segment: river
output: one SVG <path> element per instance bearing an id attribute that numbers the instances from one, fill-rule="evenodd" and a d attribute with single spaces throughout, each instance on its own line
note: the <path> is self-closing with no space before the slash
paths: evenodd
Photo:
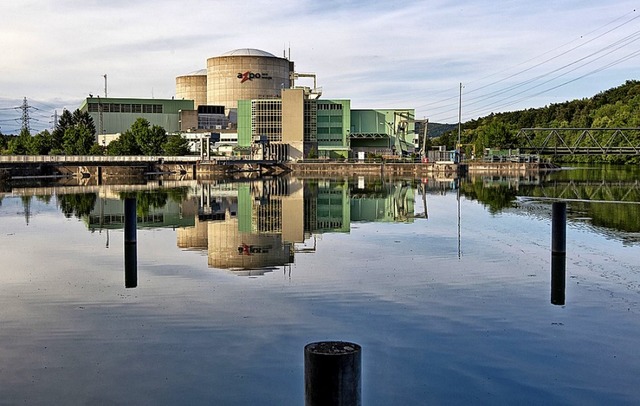
<path id="1" fill-rule="evenodd" d="M 0 195 L 0 404 L 148 404 L 295 405 L 304 403 L 303 348 L 307 343 L 325 340 L 348 340 L 362 345 L 362 401 L 368 405 L 472 404 L 637 404 L 640 381 L 640 352 L 636 351 L 640 328 L 640 172 L 629 168 L 573 168 L 544 175 L 475 177 L 466 179 L 283 178 L 254 181 L 151 181 L 145 184 L 102 186 L 25 185 L 6 188 Z M 567 201 L 566 283 L 561 302 L 551 303 L 551 202 Z M 137 199 L 137 261 L 124 269 L 124 199 Z"/>

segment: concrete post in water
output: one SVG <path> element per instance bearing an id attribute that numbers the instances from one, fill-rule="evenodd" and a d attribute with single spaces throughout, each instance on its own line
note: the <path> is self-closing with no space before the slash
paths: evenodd
<path id="1" fill-rule="evenodd" d="M 551 303 L 555 305 L 565 305 L 566 267 L 566 202 L 554 202 L 552 205 L 552 240 L 551 244 L 552 256 L 551 283 Z"/>
<path id="2" fill-rule="evenodd" d="M 125 222 L 124 229 L 124 242 L 125 264 L 125 288 L 133 288 L 137 287 L 137 229 L 136 198 L 125 198 L 124 205 Z"/>
<path id="3" fill-rule="evenodd" d="M 308 343 L 304 349 L 305 406 L 338 406 L 361 406 L 361 346 L 355 343 L 336 341 Z"/>

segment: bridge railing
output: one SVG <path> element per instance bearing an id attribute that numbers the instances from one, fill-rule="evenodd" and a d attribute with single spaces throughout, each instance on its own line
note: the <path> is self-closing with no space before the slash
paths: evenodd
<path id="1" fill-rule="evenodd" d="M 74 164 L 79 163 L 119 163 L 124 162 L 128 163 L 135 162 L 147 163 L 152 162 L 190 162 L 195 163 L 201 160 L 199 156 L 100 156 L 80 155 L 76 156 L 70 155 L 0 155 L 0 163 L 48 163 L 59 164 L 70 163 Z"/>

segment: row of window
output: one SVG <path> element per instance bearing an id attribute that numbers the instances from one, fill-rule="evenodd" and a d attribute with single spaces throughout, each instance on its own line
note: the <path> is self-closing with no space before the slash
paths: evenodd
<path id="1" fill-rule="evenodd" d="M 318 103 L 317 106 L 317 110 L 342 110 L 343 108 L 342 104 L 334 104 Z"/>
<path id="2" fill-rule="evenodd" d="M 140 113 L 159 114 L 163 113 L 163 105 L 159 104 L 131 104 L 109 103 L 88 103 L 88 111 L 91 112 L 116 113 Z"/>

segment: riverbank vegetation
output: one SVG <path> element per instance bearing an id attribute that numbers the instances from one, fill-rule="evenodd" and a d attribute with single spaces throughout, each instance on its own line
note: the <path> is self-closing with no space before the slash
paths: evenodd
<path id="1" fill-rule="evenodd" d="M 549 105 L 545 107 L 493 114 L 462 123 L 461 144 L 471 146 L 479 153 L 486 148 L 509 149 L 525 147 L 525 139 L 517 136 L 522 128 L 640 128 L 640 80 L 629 80 L 625 84 L 599 93 L 593 97 Z M 640 162 L 638 157 L 590 155 L 562 157 L 564 162 L 621 163 Z M 458 137 L 457 128 L 444 134 L 433 140 L 433 145 L 444 145 L 453 150 L 456 146 Z M 631 132 L 629 141 L 636 146 L 640 145 L 640 131 Z M 567 141 L 570 145 L 580 136 L 580 132 L 568 133 Z M 621 137 L 613 142 L 621 143 L 625 141 Z"/>
<path id="2" fill-rule="evenodd" d="M 100 145 L 96 140 L 96 127 L 89 113 L 76 110 L 72 113 L 65 109 L 60 118 L 55 129 L 51 132 L 45 130 L 34 135 L 24 128 L 18 136 L 7 136 L 0 134 L 0 154 L 9 155 L 167 155 L 175 156 L 189 154 L 188 141 L 177 134 L 168 135 L 162 126 L 152 125 L 145 118 L 138 118 L 127 131 L 107 146 Z"/>

